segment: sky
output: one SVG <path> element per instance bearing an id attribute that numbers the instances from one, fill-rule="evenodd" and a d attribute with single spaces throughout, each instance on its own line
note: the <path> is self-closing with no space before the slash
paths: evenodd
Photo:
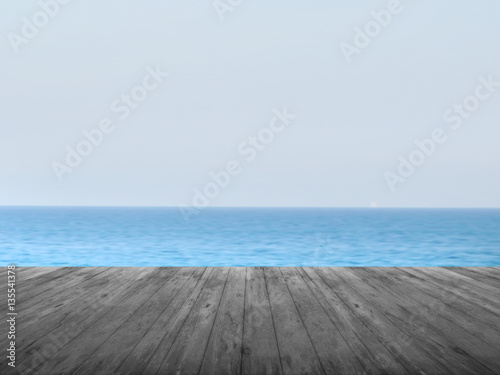
<path id="1" fill-rule="evenodd" d="M 3 3 L 0 20 L 0 205 L 178 206 L 199 208 L 210 206 L 407 207 L 500 207 L 500 25 L 498 18 L 500 3 L 492 0 L 392 1 L 237 1 L 109 0 L 104 2 L 31 0 Z"/>

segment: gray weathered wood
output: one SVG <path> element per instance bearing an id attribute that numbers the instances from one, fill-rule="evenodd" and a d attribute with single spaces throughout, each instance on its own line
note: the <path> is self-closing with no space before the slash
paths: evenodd
<path id="1" fill-rule="evenodd" d="M 490 361 L 495 358 L 495 350 L 489 345 L 474 337 L 460 327 L 438 313 L 442 305 L 430 302 L 419 303 L 413 299 L 418 292 L 407 288 L 405 283 L 397 287 L 378 278 L 385 272 L 378 273 L 375 269 L 370 269 L 370 275 L 362 275 L 367 269 L 342 269 L 340 275 L 343 279 L 357 290 L 377 292 L 377 295 L 383 297 L 375 299 L 368 297 L 371 302 L 380 309 L 401 328 L 409 331 L 415 339 L 419 341 L 419 345 L 435 356 L 439 360 L 445 359 L 449 369 L 456 365 L 454 372 L 462 372 L 469 371 L 475 373 L 494 374 L 490 365 Z"/>
<path id="2" fill-rule="evenodd" d="M 483 290 L 479 290 L 470 283 L 473 279 L 462 277 L 461 275 L 438 268 L 415 268 L 411 270 L 424 276 L 428 283 L 432 283 L 439 289 L 445 288 L 455 293 L 460 293 L 468 297 L 472 301 L 500 316 L 500 301 L 498 298 L 498 294 L 485 293 Z"/>
<path id="3" fill-rule="evenodd" d="M 247 269 L 246 282 L 244 327 L 243 338 L 242 365 L 242 374 L 281 374 L 282 370 L 281 363 L 274 325 L 263 269 L 251 267 Z"/>
<path id="4" fill-rule="evenodd" d="M 183 325 L 158 371 L 161 374 L 178 374 L 182 373 L 191 374 L 195 374 L 199 372 L 202 364 L 203 358 L 214 323 L 215 319 L 227 281 L 229 268 L 215 268 Z"/>
<path id="5" fill-rule="evenodd" d="M 194 268 L 182 268 L 177 272 L 145 303 L 106 340 L 73 374 L 104 373 L 111 373 L 121 364 L 136 345 L 138 337 L 143 337 L 148 331 L 164 309 L 165 309 L 194 272 Z M 112 356 L 108 355 L 111 352 L 115 354 Z"/>
<path id="6" fill-rule="evenodd" d="M 241 373 L 241 359 L 243 332 L 246 268 L 231 268 L 229 274 L 227 282 L 217 314 L 216 318 L 205 353 L 202 366 L 200 372 L 202 374 L 217 374 L 221 375 L 225 374 L 229 375 Z"/>
<path id="7" fill-rule="evenodd" d="M 323 374 L 324 370 L 298 311 L 279 268 L 265 268 L 264 273 L 266 281 L 274 324 L 284 374 Z"/>
<path id="8" fill-rule="evenodd" d="M 282 273 L 302 320 L 316 351 L 323 368 L 326 373 L 359 374 L 363 372 L 364 368 L 339 331 L 329 318 L 321 305 L 311 292 L 302 277 L 295 268 L 280 268 Z"/>
<path id="9" fill-rule="evenodd" d="M 14 370 L 0 360 L 0 373 L 5 374 L 180 374 L 405 374 L 496 374 L 500 364 L 500 272 L 498 268 L 301 268 L 169 268 L 147 267 L 90 268 L 72 267 L 22 267 L 17 269 L 16 288 L 19 294 L 16 347 L 17 351 L 17 366 Z M 0 313 L 6 315 L 6 282 L 2 287 Z M 7 348 L 6 321 L 1 327 L 0 346 Z M 6 278 L 6 268 L 0 274 Z"/>
<path id="10" fill-rule="evenodd" d="M 321 268 L 315 270 L 335 292 L 350 308 L 353 314 L 357 315 L 373 334 L 378 338 L 409 373 L 420 373 L 420 372 L 437 374 L 452 373 L 445 365 L 432 355 L 433 351 L 420 345 L 412 334 L 412 330 L 403 330 L 387 316 L 387 311 L 393 309 L 393 303 L 384 296 L 380 297 L 376 290 L 367 290 L 367 286 L 360 284 L 352 286 L 343 279 L 344 269 L 336 268 Z M 375 305 L 373 300 L 368 299 L 377 295 L 377 301 L 380 301 L 380 305 Z M 378 360 L 385 364 L 387 359 L 381 356 Z M 408 311 L 407 320 L 412 316 Z"/>
<path id="11" fill-rule="evenodd" d="M 157 346 L 153 354 L 144 368 L 143 373 L 148 374 L 157 374 L 163 363 L 166 357 L 172 348 L 173 344 L 188 318 L 191 312 L 198 301 L 204 288 L 212 278 L 214 269 L 208 268 L 203 274 L 199 281 L 195 286 L 192 294 L 184 302 L 181 308 L 176 315 L 171 323 L 169 322 L 168 329 L 164 331 L 164 336 L 160 343 Z"/>
<path id="12" fill-rule="evenodd" d="M 348 305 L 339 297 L 335 293 L 312 268 L 302 268 L 298 271 L 302 274 L 303 279 L 327 313 L 331 320 L 339 330 L 357 356 L 358 360 L 362 363 L 367 373 L 372 374 L 377 374 L 382 372 L 403 374 L 407 372 L 388 350 L 355 314 L 354 315 Z M 383 359 L 383 363 L 379 363 L 378 359 Z"/>
<path id="13" fill-rule="evenodd" d="M 486 271 L 481 270 L 481 268 L 475 268 L 453 267 L 446 267 L 446 269 L 460 274 L 471 278 L 482 283 L 499 288 L 500 286 L 500 278 L 491 275 Z"/>
<path id="14" fill-rule="evenodd" d="M 175 270 L 171 269 L 159 270 L 161 269 L 152 269 L 152 272 L 141 280 L 136 280 L 128 285 L 129 289 L 126 296 L 85 330 L 70 341 L 71 345 L 66 344 L 59 349 L 55 355 L 35 370 L 40 373 L 67 373 L 75 369 L 75 363 L 80 363 L 85 360 L 119 327 L 138 309 L 165 283 Z M 76 353 L 74 349 L 76 347 L 80 349 Z"/>
<path id="15" fill-rule="evenodd" d="M 72 336 L 76 327 L 85 327 L 94 321 L 88 317 L 94 318 L 94 311 L 97 311 L 96 304 L 105 308 L 107 302 L 121 297 L 120 291 L 129 288 L 126 284 L 121 285 L 112 281 L 116 275 L 125 271 L 117 268 L 110 270 L 101 276 L 99 283 L 95 284 L 94 278 L 81 286 L 82 290 L 66 290 L 63 285 L 55 285 L 54 289 L 58 290 L 61 294 L 55 294 L 44 301 L 24 309 L 21 305 L 20 309 L 23 313 L 23 318 L 19 323 L 20 330 L 25 338 L 18 345 L 18 349 L 32 351 L 37 341 L 45 340 L 47 335 L 54 336 Z"/>
<path id="16" fill-rule="evenodd" d="M 144 371 L 154 354 L 159 353 L 156 357 L 161 362 L 163 353 L 169 350 L 171 343 L 168 342 L 168 333 L 174 332 L 181 322 L 180 317 L 189 312 L 201 289 L 205 283 L 210 273 L 206 268 L 196 268 L 195 272 L 187 281 L 179 292 L 163 311 L 145 335 L 138 339 L 137 344 L 118 368 L 117 373 L 124 375 L 129 374 L 131 375 L 145 373 L 155 373 L 151 369 Z"/>

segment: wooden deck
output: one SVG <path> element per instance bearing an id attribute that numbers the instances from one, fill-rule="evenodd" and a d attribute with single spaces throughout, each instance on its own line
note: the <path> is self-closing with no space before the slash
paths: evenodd
<path id="1" fill-rule="evenodd" d="M 500 268 L 113 268 L 17 268 L 17 305 L 16 370 L 7 366 L 4 355 L 7 347 L 6 322 L 6 268 L 0 271 L 3 287 L 0 299 L 2 319 L 0 374 L 11 374 L 275 374 L 499 374 L 500 367 Z"/>

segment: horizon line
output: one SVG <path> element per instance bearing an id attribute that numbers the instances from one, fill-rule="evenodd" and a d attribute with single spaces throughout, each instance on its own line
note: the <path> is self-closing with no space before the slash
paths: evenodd
<path id="1" fill-rule="evenodd" d="M 202 207 L 201 210 L 210 209 L 223 209 L 227 208 L 242 209 L 299 209 L 297 208 L 306 209 L 368 209 L 372 210 L 383 209 L 460 209 L 469 209 L 473 210 L 482 209 L 500 209 L 500 207 L 471 207 L 467 206 L 461 207 L 435 206 L 426 207 L 412 206 L 397 207 L 389 206 L 379 206 L 375 207 L 367 206 L 211 206 L 207 207 Z M 28 207 L 67 208 L 168 208 L 179 209 L 179 206 L 157 205 L 0 205 L 0 208 L 8 208 L 6 207 L 15 208 Z"/>

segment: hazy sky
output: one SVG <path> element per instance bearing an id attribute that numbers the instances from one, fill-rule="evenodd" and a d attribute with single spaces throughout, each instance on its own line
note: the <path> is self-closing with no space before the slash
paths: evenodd
<path id="1" fill-rule="evenodd" d="M 389 22 L 381 12 L 379 31 L 372 12 L 387 9 L 391 1 L 243 1 L 219 17 L 211 0 L 193 2 L 168 0 L 133 1 L 127 0 L 77 1 L 47 9 L 53 17 L 38 13 L 43 9 L 36 0 L 4 2 L 0 16 L 0 205 L 191 205 L 195 189 L 202 191 L 212 179 L 210 173 L 225 169 L 229 161 L 236 161 L 239 173 L 209 201 L 214 206 L 500 207 L 500 88 L 490 82 L 500 82 L 500 2 L 491 0 L 402 1 Z M 95 129 L 105 117 L 112 121 L 113 130 L 59 182 L 53 165 L 66 165 L 67 147 L 74 149 L 86 138 L 81 131 Z M 400 155 L 407 159 L 416 148 L 415 139 L 429 138 L 442 128 L 441 142 L 427 154 L 413 155 L 421 164 L 403 176 L 398 171 Z M 122 99 L 145 80 L 150 90 L 136 88 L 135 94 L 148 96 L 125 116 Z M 262 131 L 284 107 L 291 117 L 286 126 L 278 119 L 281 132 Z M 247 137 L 259 134 L 275 138 L 263 146 L 251 146 Z M 148 77 L 148 69 L 170 72 L 169 77 Z M 359 48 L 347 60 L 340 44 Z M 357 33 L 367 27 L 373 36 L 367 41 Z M 465 104 L 468 109 L 452 114 L 454 104 Z M 386 180 L 390 171 L 392 190 Z M 248 161 L 253 147 L 255 158 Z"/>

